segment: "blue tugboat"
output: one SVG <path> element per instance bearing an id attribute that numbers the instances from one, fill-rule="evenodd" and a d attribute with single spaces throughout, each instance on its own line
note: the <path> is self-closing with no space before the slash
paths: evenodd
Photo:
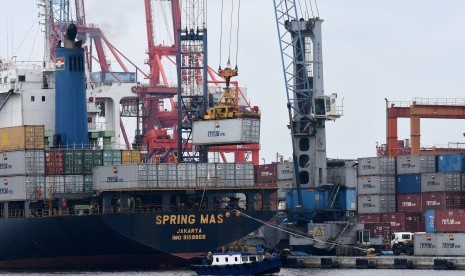
<path id="1" fill-rule="evenodd" d="M 260 254 L 252 254 L 248 252 L 227 252 L 225 253 L 208 253 L 207 258 L 209 264 L 199 265 L 191 265 L 192 269 L 199 275 L 264 275 L 278 273 L 281 267 L 281 260 L 279 255 L 267 256 Z"/>

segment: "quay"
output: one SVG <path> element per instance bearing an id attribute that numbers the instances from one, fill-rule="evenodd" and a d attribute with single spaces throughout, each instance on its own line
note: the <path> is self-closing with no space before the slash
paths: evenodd
<path id="1" fill-rule="evenodd" d="M 342 268 L 347 269 L 351 268 L 356 269 L 425 269 L 448 270 L 465 270 L 465 257 L 459 257 L 409 256 L 405 255 L 395 256 L 390 255 L 388 256 L 352 257 L 346 256 L 289 256 L 284 259 L 284 266 L 291 268 L 327 268 L 331 269 Z"/>

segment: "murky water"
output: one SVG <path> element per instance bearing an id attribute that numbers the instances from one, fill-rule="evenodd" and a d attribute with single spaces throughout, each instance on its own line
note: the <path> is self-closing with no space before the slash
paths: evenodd
<path id="1" fill-rule="evenodd" d="M 397 276 L 426 276 L 430 275 L 439 276 L 453 276 L 464 275 L 465 272 L 460 270 L 452 271 L 424 270 L 404 270 L 382 269 L 371 270 L 371 269 L 362 270 L 358 269 L 282 269 L 281 272 L 274 275 L 285 276 L 300 276 L 304 275 L 319 276 L 374 276 L 392 276 L 393 272 Z M 193 276 L 197 274 L 189 270 L 168 270 L 166 271 L 56 271 L 52 272 L 42 271 L 0 271 L 0 275 L 23 276 L 54 276 L 61 275 L 72 276 L 76 275 L 83 276 L 87 275 L 92 276 Z"/>

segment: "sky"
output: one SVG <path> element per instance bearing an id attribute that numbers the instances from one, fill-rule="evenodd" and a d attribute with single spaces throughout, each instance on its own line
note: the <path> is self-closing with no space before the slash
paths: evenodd
<path id="1" fill-rule="evenodd" d="M 465 1 L 457 0 L 438 1 L 422 0 L 382 0 L 378 1 L 362 0 L 326 0 L 317 2 L 319 17 L 323 19 L 323 58 L 325 94 L 337 93 L 339 102 L 344 108 L 344 115 L 339 120 L 326 122 L 327 157 L 354 159 L 376 155 L 376 143 L 383 144 L 386 140 L 386 100 L 397 102 L 410 102 L 414 98 L 447 98 L 464 100 L 465 92 Z M 234 37 L 237 33 L 233 32 L 231 55 L 231 65 L 236 66 L 236 51 L 239 76 L 235 78 L 242 86 L 246 86 L 249 100 L 262 109 L 261 146 L 261 159 L 267 163 L 275 161 L 278 153 L 286 159 L 291 156 L 291 137 L 287 126 L 288 122 L 283 74 L 273 4 L 271 0 L 241 1 L 238 42 Z M 147 43 L 143 0 L 86 0 L 86 20 L 99 26 L 112 44 L 142 68 L 147 69 L 145 64 Z M 22 60 L 42 60 L 41 35 L 34 23 L 37 19 L 36 0 L 2 0 L 0 32 L 0 56 L 5 58 L 15 55 Z M 221 0 L 207 0 L 208 22 L 208 64 L 215 69 L 221 64 L 224 69 L 228 57 L 229 23 L 231 0 L 224 0 L 223 29 L 221 33 Z M 421 119 L 421 142 L 423 146 L 446 145 L 450 142 L 465 143 L 465 123 L 460 120 L 443 120 Z M 399 139 L 408 139 L 410 135 L 410 125 L 408 119 L 399 119 Z M 176 76 L 176 71 L 168 70 L 168 77 Z M 313 9 L 316 15 L 315 0 L 311 0 Z M 237 29 L 237 23 L 233 23 L 233 29 Z"/>

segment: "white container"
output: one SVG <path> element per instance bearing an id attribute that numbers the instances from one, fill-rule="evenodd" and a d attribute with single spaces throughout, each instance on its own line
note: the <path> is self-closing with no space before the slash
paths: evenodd
<path id="1" fill-rule="evenodd" d="M 140 188 L 139 177 L 139 164 L 124 164 L 126 165 L 106 166 L 102 166 L 94 167 L 93 172 L 93 181 L 95 190 L 114 190 L 129 189 Z"/>
<path id="2" fill-rule="evenodd" d="M 196 178 L 196 170 L 197 164 L 193 163 L 179 163 L 177 169 L 178 167 L 178 187 L 182 189 L 191 189 L 195 188 Z"/>
<path id="3" fill-rule="evenodd" d="M 369 214 L 390 213 L 395 213 L 396 209 L 396 195 L 358 195 L 358 208 L 357 210 L 359 214 Z"/>
<path id="4" fill-rule="evenodd" d="M 366 158 L 358 158 L 358 168 L 357 170 L 358 176 L 377 175 L 395 175 L 396 171 L 395 169 L 396 161 L 394 157 L 370 157 Z"/>
<path id="5" fill-rule="evenodd" d="M 0 189 L 0 202 L 17 201 L 22 201 L 26 200 L 26 176 L 5 176 L 1 178 Z"/>
<path id="6" fill-rule="evenodd" d="M 294 167 L 293 162 L 279 162 L 281 163 L 277 163 L 277 175 L 278 181 L 283 180 L 292 180 L 294 176 Z"/>
<path id="7" fill-rule="evenodd" d="M 432 233 L 415 233 L 414 236 L 414 255 L 417 256 L 436 256 L 437 254 L 437 238 L 436 234 Z"/>
<path id="8" fill-rule="evenodd" d="M 235 164 L 235 183 L 237 187 L 250 187 L 254 186 L 254 167 L 253 163 L 239 163 Z"/>
<path id="9" fill-rule="evenodd" d="M 396 194 L 396 184 L 394 176 L 382 176 L 376 175 L 374 176 L 361 176 L 357 178 L 357 193 L 360 194 Z"/>
<path id="10" fill-rule="evenodd" d="M 27 175 L 43 175 L 45 172 L 45 156 L 43 150 L 30 150 L 26 151 L 0 152 L 0 176 Z"/>
<path id="11" fill-rule="evenodd" d="M 197 167 L 196 188 L 205 188 L 205 186 L 212 187 L 216 187 L 217 185 L 216 164 L 217 163 L 199 163 L 198 162 Z"/>
<path id="12" fill-rule="evenodd" d="M 193 138 L 192 140 L 194 145 L 214 145 L 237 144 L 254 144 L 259 143 L 260 133 L 260 119 L 242 118 L 238 118 L 236 119 L 210 120 L 204 121 L 197 121 L 193 123 Z"/>
<path id="13" fill-rule="evenodd" d="M 428 192 L 460 192 L 462 189 L 462 182 L 460 173 L 422 173 L 421 176 L 421 193 Z"/>
<path id="14" fill-rule="evenodd" d="M 436 233 L 437 239 L 437 256 L 465 256 L 465 233 Z"/>

